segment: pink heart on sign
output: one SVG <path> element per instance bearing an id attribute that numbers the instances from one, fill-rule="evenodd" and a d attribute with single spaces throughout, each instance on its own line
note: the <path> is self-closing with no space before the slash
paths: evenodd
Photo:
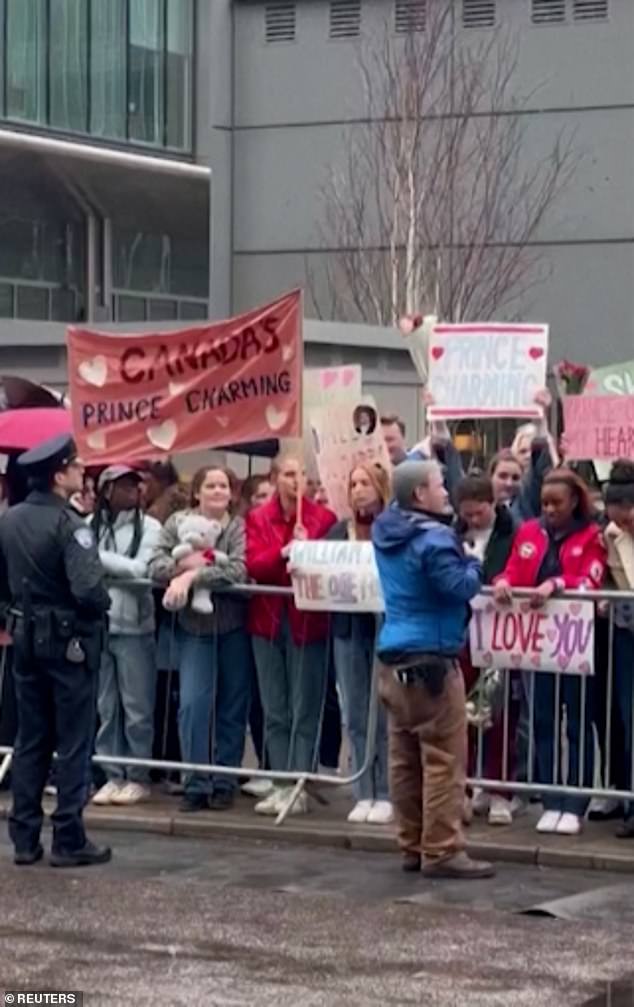
<path id="1" fill-rule="evenodd" d="M 544 354 L 544 349 L 540 347 L 531 347 L 528 352 L 530 357 L 534 360 L 540 359 Z"/>
<path id="2" fill-rule="evenodd" d="M 521 612 L 526 614 L 530 612 L 531 608 L 530 602 L 528 601 L 524 601 L 520 603 L 519 607 Z"/>
<path id="3" fill-rule="evenodd" d="M 563 654 L 559 654 L 557 660 L 557 664 L 562 670 L 566 668 L 570 660 Z"/>
<path id="4" fill-rule="evenodd" d="M 349 368 L 344 371 L 342 377 L 342 383 L 344 387 L 346 387 L 354 382 L 355 373 L 353 369 Z"/>
<path id="5" fill-rule="evenodd" d="M 491 613 L 495 611 L 496 607 L 494 603 L 492 602 L 488 602 L 485 606 L 485 607 L 484 611 L 487 613 Z"/>
<path id="6" fill-rule="evenodd" d="M 493 659 L 493 656 L 491 652 L 487 651 L 482 654 L 482 659 L 485 665 L 487 665 L 491 663 Z"/>
<path id="7" fill-rule="evenodd" d="M 519 668 L 522 662 L 522 653 L 511 654 L 510 660 L 513 667 Z"/>
<path id="8" fill-rule="evenodd" d="M 591 674 L 591 668 L 589 662 L 585 661 L 579 665 L 579 669 L 580 673 L 585 674 Z"/>
<path id="9" fill-rule="evenodd" d="M 550 642 L 554 642 L 556 639 L 558 634 L 556 629 L 550 629 L 546 631 L 546 635 Z"/>
<path id="10" fill-rule="evenodd" d="M 533 655 L 531 659 L 531 663 L 534 667 L 539 668 L 541 667 L 541 656 L 537 654 Z"/>
<path id="11" fill-rule="evenodd" d="M 581 603 L 577 602 L 572 602 L 569 607 L 571 614 L 576 615 L 580 613 L 582 608 Z"/>
<path id="12" fill-rule="evenodd" d="M 440 346 L 435 346 L 431 348 L 431 355 L 434 360 L 439 360 L 443 356 L 445 351 L 444 347 Z"/>
<path id="13" fill-rule="evenodd" d="M 322 386 L 325 390 L 337 382 L 338 375 L 336 371 L 326 371 L 322 376 Z"/>

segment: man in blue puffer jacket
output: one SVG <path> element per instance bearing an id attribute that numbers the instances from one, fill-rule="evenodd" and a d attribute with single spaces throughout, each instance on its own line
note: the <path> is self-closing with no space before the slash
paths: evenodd
<path id="1" fill-rule="evenodd" d="M 429 877 L 480 878 L 493 875 L 492 865 L 471 860 L 464 850 L 462 814 L 465 791 L 466 745 L 467 733 L 464 682 L 456 659 L 465 641 L 469 615 L 469 601 L 479 592 L 482 582 L 482 568 L 478 559 L 466 556 L 452 525 L 453 516 L 440 465 L 433 461 L 405 461 L 393 471 L 394 502 L 374 521 L 373 540 L 385 604 L 385 622 L 379 638 L 379 656 L 383 663 L 380 690 L 389 715 L 390 791 L 396 815 L 404 871 L 420 870 Z"/>

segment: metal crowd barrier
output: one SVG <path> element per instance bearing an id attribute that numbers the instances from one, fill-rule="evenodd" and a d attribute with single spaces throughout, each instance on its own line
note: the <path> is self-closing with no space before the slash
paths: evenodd
<path id="1" fill-rule="evenodd" d="M 614 726 L 612 720 L 614 693 L 614 603 L 622 602 L 634 603 L 634 592 L 612 591 L 566 591 L 557 598 L 608 603 L 604 724 L 599 724 L 594 718 L 591 733 L 594 749 L 591 758 L 600 765 L 602 754 L 607 776 L 598 781 L 596 770 L 593 785 L 584 785 L 587 757 L 584 724 L 590 709 L 594 709 L 601 698 L 597 676 L 573 676 L 580 679 L 579 717 L 581 725 L 579 763 L 576 782 L 561 778 L 566 766 L 566 747 L 560 712 L 563 672 L 516 671 L 508 670 L 501 672 L 503 701 L 497 716 L 502 718 L 502 755 L 500 777 L 486 776 L 483 770 L 486 753 L 486 732 L 481 718 L 476 732 L 475 772 L 469 776 L 468 783 L 485 791 L 531 796 L 542 796 L 553 793 L 588 798 L 599 797 L 634 802 L 634 743 L 629 771 L 629 790 L 626 783 L 611 787 L 611 750 Z M 281 825 L 308 784 L 342 787 L 351 785 L 363 776 L 373 764 L 378 716 L 378 674 L 381 665 L 375 658 L 371 683 L 366 747 L 363 765 L 355 774 L 344 776 L 316 772 L 276 771 L 238 766 L 179 762 L 162 759 L 135 759 L 94 755 L 93 762 L 100 765 L 123 765 L 179 773 L 219 774 L 241 778 L 265 779 L 294 786 L 276 819 L 276 824 Z M 535 781 L 535 678 L 537 674 L 553 676 L 554 680 L 554 750 L 552 782 Z M 526 734 L 525 779 L 514 778 L 510 768 L 512 683 L 520 680 L 524 691 L 520 699 Z M 235 595 L 278 594 L 292 597 L 292 588 L 250 584 L 229 587 L 224 592 Z M 0 783 L 10 769 L 12 747 L 0 747 Z M 0 702 L 2 695 L 2 681 L 7 651 L 4 647 L 0 664 Z M 516 589 L 513 594 L 519 597 L 530 597 L 530 589 Z M 634 738 L 634 702 L 631 711 L 630 737 Z M 132 582 L 138 586 L 151 586 L 150 580 Z M 595 620 L 595 642 L 597 625 L 601 617 L 597 614 Z M 485 588 L 482 593 L 491 595 L 491 588 Z M 323 718 L 325 687 L 321 713 Z"/>

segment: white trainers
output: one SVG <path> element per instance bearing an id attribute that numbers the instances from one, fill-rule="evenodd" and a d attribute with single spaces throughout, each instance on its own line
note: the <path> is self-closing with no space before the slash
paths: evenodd
<path id="1" fill-rule="evenodd" d="M 373 802 L 370 800 L 360 800 L 355 805 L 347 816 L 347 821 L 351 823 L 365 823 L 373 807 Z"/>
<path id="2" fill-rule="evenodd" d="M 576 815 L 571 813 L 563 813 L 561 816 L 556 828 L 557 834 L 570 835 L 577 835 L 582 831 L 583 825 L 583 819 Z"/>
<path id="3" fill-rule="evenodd" d="M 296 799 L 289 813 L 293 815 L 303 814 L 307 813 L 309 809 L 308 802 L 308 794 L 303 790 Z M 290 797 L 293 788 L 286 788 L 282 793 L 277 811 L 281 811 L 283 807 Z"/>
<path id="4" fill-rule="evenodd" d="M 394 818 L 393 808 L 391 802 L 384 800 L 380 800 L 373 803 L 366 820 L 370 824 L 375 824 L 386 825 L 393 822 Z"/>
<path id="5" fill-rule="evenodd" d="M 559 822 L 562 816 L 559 811 L 545 811 L 540 818 L 536 826 L 536 830 L 540 833 L 555 833 L 558 829 Z"/>
<path id="6" fill-rule="evenodd" d="M 261 799 L 267 797 L 273 790 L 274 786 L 271 780 L 263 778 L 253 778 L 248 780 L 242 785 L 241 789 L 244 794 Z"/>
<path id="7" fill-rule="evenodd" d="M 285 792 L 280 788 L 274 786 L 268 796 L 256 803 L 254 809 L 256 813 L 264 815 L 277 816 L 280 810 L 280 801 L 283 797 Z"/>
<path id="8" fill-rule="evenodd" d="M 511 806 L 511 802 L 502 796 L 494 795 L 491 800 L 488 818 L 488 824 L 494 826 L 504 826 L 511 825 L 513 820 Z"/>
<path id="9" fill-rule="evenodd" d="M 473 812 L 476 816 L 482 816 L 486 815 L 489 809 L 490 801 L 490 797 L 488 793 L 481 788 L 474 788 L 471 804 Z"/>
<path id="10" fill-rule="evenodd" d="M 111 803 L 117 805 L 133 805 L 150 799 L 151 794 L 150 787 L 133 781 L 129 781 L 114 794 L 111 799 Z"/>
<path id="11" fill-rule="evenodd" d="M 123 785 L 123 781 L 109 780 L 93 795 L 91 803 L 101 806 L 109 805 L 114 802 L 112 798 L 118 794 Z"/>

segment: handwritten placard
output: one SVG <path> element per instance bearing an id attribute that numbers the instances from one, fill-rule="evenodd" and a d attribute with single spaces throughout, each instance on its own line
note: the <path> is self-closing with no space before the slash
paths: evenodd
<path id="1" fill-rule="evenodd" d="M 76 327 L 68 328 L 69 376 L 74 431 L 81 456 L 95 464 L 165 457 L 171 452 L 182 452 L 271 438 L 301 435 L 302 326 L 302 293 L 296 290 L 272 303 L 226 321 L 167 332 L 115 334 Z"/>
<path id="2" fill-rule="evenodd" d="M 471 658 L 475 667 L 570 673 L 589 675 L 594 674 L 594 603 L 587 601 L 550 600 L 543 608 L 533 609 L 528 600 L 514 600 L 511 606 L 497 606 L 491 597 L 478 596 L 471 602 L 472 614 L 470 625 Z"/>
<path id="3" fill-rule="evenodd" d="M 294 542 L 291 550 L 290 563 L 295 602 L 298 609 L 346 612 L 382 612 L 384 606 L 372 542 L 352 541 L 321 541 Z"/>
<path id="4" fill-rule="evenodd" d="M 348 500 L 348 484 L 351 471 L 361 462 L 381 464 L 388 473 L 391 467 L 375 402 L 371 397 L 365 397 L 360 400 L 351 399 L 347 404 L 312 410 L 310 416 L 311 442 L 315 454 L 320 478 L 327 492 L 329 506 L 341 518 L 350 516 L 351 512 Z"/>
<path id="5" fill-rule="evenodd" d="M 428 409 L 429 419 L 441 419 L 479 417 L 510 417 L 529 418 L 541 416 L 540 408 L 534 401 L 536 393 L 545 386 L 548 348 L 548 325 L 512 325 L 490 323 L 486 324 L 442 324 L 434 326 L 429 345 L 429 391 L 434 403 Z"/>
<path id="6" fill-rule="evenodd" d="M 573 395 L 564 397 L 564 424 L 567 444 L 566 451 L 568 460 L 584 460 L 597 459 L 603 461 L 614 461 L 620 458 L 634 459 L 634 395 L 587 396 L 583 395 Z"/>
<path id="7" fill-rule="evenodd" d="M 624 362 L 592 369 L 589 376 L 584 389 L 584 396 L 623 395 L 634 395 L 634 360 Z M 602 482 L 609 478 L 611 462 L 606 462 L 593 458 L 597 478 Z"/>

